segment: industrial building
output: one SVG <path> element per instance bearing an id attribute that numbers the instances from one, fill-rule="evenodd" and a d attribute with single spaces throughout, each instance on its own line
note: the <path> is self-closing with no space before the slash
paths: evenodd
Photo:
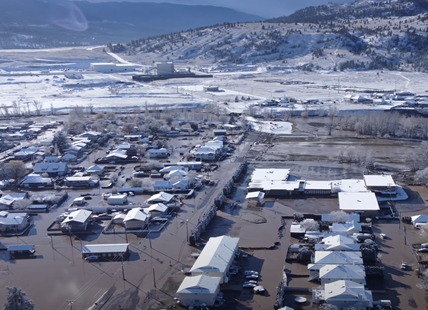
<path id="1" fill-rule="evenodd" d="M 364 192 L 338 192 L 339 204 L 339 210 L 358 212 L 362 212 L 379 211 L 379 205 L 376 196 L 373 192 L 366 191 Z"/>
<path id="2" fill-rule="evenodd" d="M 130 255 L 129 248 L 129 243 L 123 244 L 89 244 L 82 247 L 82 258 L 95 255 L 103 259 L 114 260 L 119 261 L 123 259 L 127 259 Z"/>
<path id="3" fill-rule="evenodd" d="M 91 63 L 90 68 L 93 71 L 104 73 L 123 72 L 130 72 L 135 71 L 136 67 L 135 65 L 131 64 L 125 64 L 105 63 Z"/>
<path id="4" fill-rule="evenodd" d="M 212 277 L 220 277 L 220 283 L 227 283 L 229 279 L 228 276 L 228 272 L 233 262 L 238 251 L 239 238 L 234 238 L 227 236 L 222 236 L 218 237 L 214 237 L 210 238 L 189 272 L 194 276 L 199 275 L 206 275 Z"/>
<path id="5" fill-rule="evenodd" d="M 178 289 L 177 294 L 180 301 L 180 304 L 186 307 L 199 306 L 204 305 L 209 306 L 213 306 L 216 302 L 217 297 L 219 293 L 220 287 L 220 282 L 221 278 L 217 277 L 211 277 L 204 275 L 198 275 L 200 276 L 189 277 L 185 277 L 185 278 Z"/>
<path id="6" fill-rule="evenodd" d="M 396 190 L 396 185 L 391 175 L 387 175 L 384 174 L 380 175 L 364 175 L 364 181 L 367 188 L 369 190 L 380 196 L 395 197 L 397 193 Z"/>
<path id="7" fill-rule="evenodd" d="M 174 64 L 171 62 L 156 62 L 155 65 L 156 65 L 157 75 L 165 75 L 174 74 L 175 70 L 174 69 Z"/>

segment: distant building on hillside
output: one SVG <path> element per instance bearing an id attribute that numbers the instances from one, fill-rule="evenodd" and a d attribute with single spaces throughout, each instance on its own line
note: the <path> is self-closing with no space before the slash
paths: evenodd
<path id="1" fill-rule="evenodd" d="M 159 62 L 155 63 L 157 71 L 157 75 L 163 75 L 174 74 L 175 70 L 174 69 L 174 64 L 171 62 Z"/>
<path id="2" fill-rule="evenodd" d="M 119 72 L 130 72 L 135 71 L 136 67 L 135 65 L 131 64 L 124 64 L 104 63 L 91 63 L 90 68 L 93 71 L 104 73 Z"/>

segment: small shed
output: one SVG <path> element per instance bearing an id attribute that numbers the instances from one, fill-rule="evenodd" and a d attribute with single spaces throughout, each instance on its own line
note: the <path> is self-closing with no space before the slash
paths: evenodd
<path id="1" fill-rule="evenodd" d="M 11 258 L 28 257 L 34 256 L 35 252 L 35 245 L 33 244 L 18 244 L 16 245 L 10 245 L 7 247 L 7 251 L 8 251 Z"/>
<path id="2" fill-rule="evenodd" d="M 113 205 L 123 205 L 127 203 L 127 195 L 125 194 L 117 194 L 109 196 L 107 200 L 108 204 Z"/>

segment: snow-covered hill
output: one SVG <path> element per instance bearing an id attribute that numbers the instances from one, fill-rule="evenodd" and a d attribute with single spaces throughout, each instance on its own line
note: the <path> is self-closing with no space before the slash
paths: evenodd
<path id="1" fill-rule="evenodd" d="M 126 45 L 112 46 L 112 50 L 123 53 L 124 57 L 136 62 L 147 64 L 160 60 L 197 65 L 209 65 L 220 66 L 224 69 L 231 65 L 250 64 L 268 66 L 286 66 L 304 70 L 380 70 L 384 69 L 428 71 L 428 61 L 426 57 L 428 53 L 427 25 L 428 13 L 421 8 L 416 10 L 417 6 L 411 1 L 396 0 L 378 1 L 361 0 L 353 4 L 329 5 L 301 10 L 291 20 L 305 19 L 306 14 L 316 10 L 317 16 L 314 23 L 289 22 L 290 18 L 277 19 L 261 23 L 228 23 L 218 26 L 206 27 L 133 41 Z M 350 11 L 355 12 L 354 16 L 343 17 Z"/>

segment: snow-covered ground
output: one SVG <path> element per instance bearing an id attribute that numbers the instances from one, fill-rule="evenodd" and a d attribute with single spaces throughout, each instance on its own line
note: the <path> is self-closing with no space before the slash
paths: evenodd
<path id="1" fill-rule="evenodd" d="M 425 73 L 409 72 L 335 72 L 331 71 L 309 72 L 280 68 L 270 69 L 263 67 L 248 72 L 214 73 L 212 78 L 198 79 L 176 79 L 146 83 L 133 82 L 130 74 L 106 74 L 89 71 L 90 62 L 128 62 L 119 56 L 85 48 L 86 49 L 34 51 L 34 55 L 27 51 L 12 55 L 2 52 L 8 60 L 13 59 L 13 62 L 4 62 L 0 64 L 0 90 L 3 106 L 10 106 L 15 102 L 24 104 L 37 100 L 43 104 L 43 109 L 66 109 L 73 106 L 93 106 L 95 110 L 115 108 L 121 110 L 142 108 L 146 105 L 159 105 L 193 107 L 201 106 L 213 102 L 222 104 L 230 111 L 239 113 L 267 99 L 288 97 L 301 101 L 312 99 L 319 99 L 324 104 L 304 105 L 299 103 L 285 107 L 268 108 L 271 112 L 280 114 L 287 110 L 302 111 L 307 107 L 313 111 L 328 110 L 331 105 L 340 110 L 385 110 L 402 103 L 398 101 L 370 105 L 354 104 L 344 100 L 345 94 L 364 94 L 362 90 L 404 90 L 423 95 L 428 88 L 428 80 Z M 204 86 L 219 86 L 219 92 L 204 92 Z M 70 53 L 61 58 L 57 55 Z M 82 78 L 74 80 L 73 76 Z"/>
<path id="2" fill-rule="evenodd" d="M 282 134 L 291 134 L 292 132 L 292 123 L 288 122 L 278 121 L 261 121 L 256 119 L 252 117 L 247 117 L 246 120 L 250 122 L 255 130 L 261 132 L 281 135 Z"/>

